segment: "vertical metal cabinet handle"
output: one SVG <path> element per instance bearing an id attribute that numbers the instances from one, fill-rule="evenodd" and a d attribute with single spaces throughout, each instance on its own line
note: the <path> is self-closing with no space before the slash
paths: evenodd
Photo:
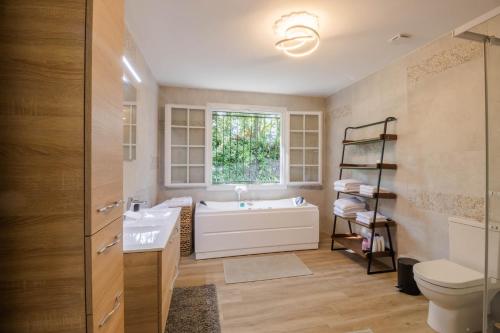
<path id="1" fill-rule="evenodd" d="M 119 308 L 121 306 L 121 302 L 120 300 L 122 293 L 121 291 L 116 295 L 115 300 L 115 304 L 112 310 L 103 317 L 103 318 L 99 323 L 99 327 L 101 327 L 105 325 L 106 323 L 113 315 Z"/>
<path id="2" fill-rule="evenodd" d="M 121 240 L 121 234 L 119 234 L 115 236 L 112 242 L 104 246 L 97 251 L 98 254 L 101 254 L 105 252 L 110 248 L 114 246 L 120 242 Z"/>
<path id="3" fill-rule="evenodd" d="M 123 200 L 119 200 L 112 203 L 101 208 L 97 209 L 97 212 L 102 213 L 104 213 L 114 208 L 120 207 L 123 203 Z"/>

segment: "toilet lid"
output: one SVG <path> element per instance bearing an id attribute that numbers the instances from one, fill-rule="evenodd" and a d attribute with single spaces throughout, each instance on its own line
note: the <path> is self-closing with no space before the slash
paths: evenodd
<path id="1" fill-rule="evenodd" d="M 414 274 L 421 279 L 430 283 L 447 288 L 459 289 L 479 286 L 483 284 L 483 274 L 445 259 L 439 259 L 441 260 L 436 260 L 418 263 L 413 268 Z"/>

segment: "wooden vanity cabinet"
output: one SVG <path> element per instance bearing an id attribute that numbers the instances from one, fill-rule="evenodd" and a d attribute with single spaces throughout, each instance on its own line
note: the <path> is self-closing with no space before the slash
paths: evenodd
<path id="1" fill-rule="evenodd" d="M 166 326 L 174 284 L 178 273 L 178 268 L 180 256 L 180 219 L 178 219 L 176 225 L 165 246 L 162 250 L 141 252 L 124 253 L 125 304 L 125 333 L 164 333 Z"/>
<path id="2" fill-rule="evenodd" d="M 0 199 L 0 332 L 59 333 L 119 333 L 124 331 L 122 224 L 123 203 L 122 116 L 122 66 L 124 23 L 124 0 L 6 0 L 0 2 L 0 19 L 2 23 L 0 70 L 4 84 L 0 90 Z"/>

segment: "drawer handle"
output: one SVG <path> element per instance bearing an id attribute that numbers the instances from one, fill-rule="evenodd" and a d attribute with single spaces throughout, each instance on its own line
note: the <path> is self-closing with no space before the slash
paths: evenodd
<path id="1" fill-rule="evenodd" d="M 116 295 L 115 300 L 115 304 L 112 310 L 104 316 L 102 320 L 100 321 L 99 326 L 100 327 L 104 326 L 106 323 L 113 315 L 119 308 L 121 306 L 121 302 L 120 300 L 122 293 L 121 291 L 120 293 Z"/>
<path id="2" fill-rule="evenodd" d="M 101 208 L 97 209 L 97 212 L 102 213 L 104 213 L 114 208 L 120 207 L 123 203 L 123 200 L 119 200 Z"/>
<path id="3" fill-rule="evenodd" d="M 121 234 L 119 234 L 115 236 L 112 242 L 104 246 L 97 251 L 98 254 L 101 254 L 105 252 L 110 248 L 114 246 L 120 242 L 121 240 Z"/>

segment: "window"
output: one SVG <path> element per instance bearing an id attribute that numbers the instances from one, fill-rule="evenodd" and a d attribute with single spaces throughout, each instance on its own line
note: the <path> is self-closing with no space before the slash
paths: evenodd
<path id="1" fill-rule="evenodd" d="M 211 149 L 212 161 L 212 176 L 211 180 L 213 185 L 228 184 L 281 184 L 281 114 L 270 113 L 212 111 L 211 115 L 212 119 Z"/>
<path id="2" fill-rule="evenodd" d="M 246 106 L 219 104 L 209 104 L 206 106 L 166 105 L 165 130 L 165 185 L 169 187 L 210 186 L 214 189 L 233 189 L 234 184 L 246 184 L 253 189 L 284 187 L 288 185 L 321 185 L 321 129 L 322 123 L 321 112 L 287 112 L 286 108 Z"/>

